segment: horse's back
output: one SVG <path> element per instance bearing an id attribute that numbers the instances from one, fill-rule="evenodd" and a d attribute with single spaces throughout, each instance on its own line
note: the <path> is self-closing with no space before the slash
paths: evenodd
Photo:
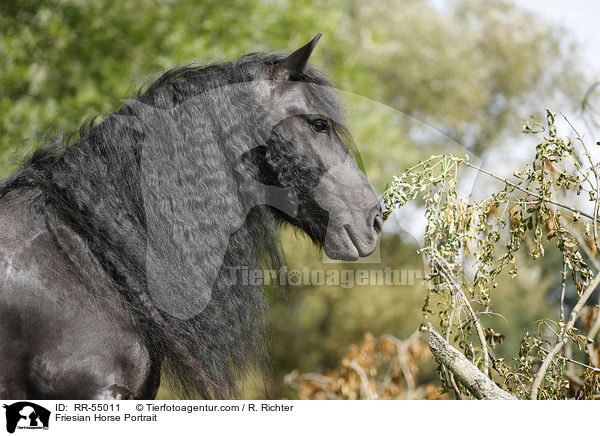
<path id="1" fill-rule="evenodd" d="M 101 295 L 93 296 L 86 288 L 81 276 L 60 253 L 48 228 L 42 207 L 35 207 L 38 200 L 35 191 L 22 191 L 7 194 L 0 198 L 0 368 L 0 398 L 91 398 L 103 396 L 102 389 L 127 384 L 132 396 L 149 395 L 139 391 L 148 375 L 149 355 L 136 332 L 119 295 L 114 292 L 107 277 L 91 261 L 89 271 L 95 271 L 94 282 Z M 83 241 L 65 226 L 60 229 L 71 251 L 82 263 L 91 259 Z"/>

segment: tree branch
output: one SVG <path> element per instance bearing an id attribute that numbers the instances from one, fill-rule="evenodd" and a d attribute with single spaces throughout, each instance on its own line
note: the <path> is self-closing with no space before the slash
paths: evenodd
<path id="1" fill-rule="evenodd" d="M 496 400 L 514 400 L 516 398 L 500 388 L 490 379 L 475 366 L 461 353 L 453 347 L 433 328 L 431 324 L 428 324 L 429 339 L 428 341 L 430 349 L 435 357 L 437 362 L 445 366 L 450 372 L 454 374 L 460 383 L 477 399 Z"/>
<path id="2" fill-rule="evenodd" d="M 369 400 L 374 399 L 371 394 L 369 382 L 368 378 L 364 370 L 358 363 L 354 358 L 348 366 L 356 372 L 359 376 L 361 383 L 361 399 L 365 399 Z"/>
<path id="3" fill-rule="evenodd" d="M 531 399 L 537 399 L 540 386 L 548 369 L 554 358 L 562 349 L 568 340 L 568 331 L 573 328 L 580 312 L 591 295 L 600 283 L 600 273 L 598 273 L 592 280 L 584 292 L 571 312 L 568 323 L 562 328 L 557 341 L 545 358 L 534 380 L 530 396 Z"/>
<path id="4" fill-rule="evenodd" d="M 449 284 L 453 286 L 459 297 L 463 302 L 467 311 L 471 317 L 475 325 L 482 349 L 482 352 L 484 360 L 484 374 L 488 375 L 489 369 L 489 354 L 484 331 L 480 321 L 470 304 L 470 302 L 461 286 L 460 285 L 452 274 L 452 269 L 446 260 L 442 257 L 440 253 L 435 250 L 433 260 L 443 269 L 440 271 Z"/>
<path id="5" fill-rule="evenodd" d="M 569 206 L 544 197 L 533 192 L 523 188 L 511 182 L 504 178 L 498 176 L 484 169 L 472 164 L 464 159 L 453 157 L 453 159 L 460 163 L 470 167 L 487 175 L 512 187 L 541 201 L 552 204 L 578 214 L 585 217 L 589 219 L 593 222 L 597 223 L 598 218 L 582 211 Z"/>

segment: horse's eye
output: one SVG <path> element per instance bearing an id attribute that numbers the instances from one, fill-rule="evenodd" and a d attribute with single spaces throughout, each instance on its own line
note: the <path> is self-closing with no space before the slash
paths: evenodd
<path id="1" fill-rule="evenodd" d="M 316 132 L 319 133 L 325 133 L 325 134 L 329 133 L 329 130 L 330 126 L 328 121 L 323 119 L 318 119 L 310 121 L 311 128 Z"/>

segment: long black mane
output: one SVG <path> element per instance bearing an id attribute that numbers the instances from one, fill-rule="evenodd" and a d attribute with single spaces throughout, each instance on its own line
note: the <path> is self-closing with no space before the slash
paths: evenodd
<path id="1" fill-rule="evenodd" d="M 165 369 L 171 377 L 172 387 L 187 397 L 224 398 L 238 395 L 237 383 L 243 373 L 262 364 L 268 348 L 267 301 L 261 286 L 232 283 L 229 267 L 259 268 L 266 265 L 277 269 L 280 263 L 280 252 L 276 239 L 277 222 L 267 206 L 255 205 L 247 210 L 239 206 L 245 187 L 243 165 L 216 157 L 243 154 L 248 142 L 255 139 L 249 132 L 252 123 L 264 116 L 251 91 L 251 84 L 265 76 L 284 57 L 273 54 L 253 54 L 228 63 L 182 66 L 165 73 L 132 101 L 97 124 L 81 130 L 79 139 L 68 146 L 60 139 L 35 151 L 19 170 L 0 182 L 0 197 L 10 192 L 28 191 L 34 199 L 31 206 L 42 215 L 57 247 L 94 297 L 102 299 L 99 283 L 104 275 L 121 296 L 139 333 L 144 339 L 155 360 L 166 359 Z M 203 311 L 189 316 L 175 316 L 157 303 L 149 287 L 157 288 L 167 299 L 197 298 L 189 286 L 203 270 L 213 266 L 206 253 L 208 247 L 218 247 L 224 243 L 225 254 Z M 305 73 L 292 79 L 305 82 L 322 107 L 335 119 L 343 119 L 334 93 L 322 91 L 330 84 L 316 69 L 307 68 Z M 178 118 L 182 130 L 176 139 L 165 142 L 158 127 L 144 124 L 157 111 L 167 111 Z M 182 181 L 172 157 L 195 150 L 199 169 Z M 170 188 L 178 198 L 195 198 L 171 206 L 175 212 L 161 210 L 164 197 L 153 197 Z M 85 242 L 85 251 L 76 250 L 60 229 L 65 224 Z M 176 110 L 193 98 L 207 92 L 211 93 L 193 113 Z M 185 130 L 188 124 L 202 122 L 204 127 L 191 134 Z M 169 221 L 175 216 L 185 223 L 182 228 Z M 159 222 L 164 224 L 149 238 L 150 229 Z M 240 84 L 243 90 L 232 93 L 229 86 Z M 222 227 L 234 229 L 231 233 L 217 231 Z M 190 179 L 199 183 L 190 188 Z"/>

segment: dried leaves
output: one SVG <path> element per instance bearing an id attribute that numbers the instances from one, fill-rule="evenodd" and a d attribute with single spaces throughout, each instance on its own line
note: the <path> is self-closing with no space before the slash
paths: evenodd
<path id="1" fill-rule="evenodd" d="M 522 129 L 526 133 L 543 135 L 536 148 L 536 154 L 531 164 L 513 173 L 511 180 L 502 178 L 461 158 L 446 155 L 434 156 L 395 176 L 389 189 L 384 194 L 385 218 L 394 210 L 415 199 L 424 203 L 427 222 L 422 252 L 430 270 L 427 278 L 429 285 L 423 308 L 424 324 L 433 315 L 439 317 L 442 334 L 505 390 L 519 398 L 561 399 L 566 398 L 597 398 L 600 394 L 599 346 L 596 341 L 600 329 L 599 310 L 581 310 L 598 282 L 598 223 L 600 192 L 600 171 L 579 134 L 574 140 L 580 142 L 590 165 L 584 165 L 576 152 L 573 139 L 558 136 L 554 112 L 546 111 L 546 124 L 527 122 Z M 344 357 L 339 368 L 325 375 L 292 373 L 285 378 L 302 399 L 325 398 L 345 399 L 374 398 L 448 398 L 439 394 L 439 383 L 418 384 L 419 365 L 431 358 L 429 351 L 414 336 L 403 341 L 388 335 L 378 339 L 366 334 L 363 343 Z M 547 255 L 547 250 L 555 251 L 562 260 L 562 269 L 557 271 L 562 289 L 559 321 L 540 320 L 535 334 L 525 332 L 518 354 L 506 361 L 495 356 L 492 349 L 504 341 L 505 335 L 486 326 L 479 318 L 482 313 L 491 314 L 490 308 L 501 276 L 518 277 L 520 264 L 525 256 L 537 261 Z M 503 186 L 484 200 L 476 201 L 459 196 L 456 189 L 460 166 L 470 167 L 500 182 Z M 469 398 L 465 389 L 458 385 L 449 371 L 442 367 L 440 371 L 442 385 L 446 391 L 455 390 L 458 396 Z M 563 302 L 567 287 L 575 288 L 578 300 L 567 319 Z M 594 214 L 587 213 L 572 201 L 578 198 L 593 202 Z M 581 311 L 585 314 L 582 325 L 574 325 Z M 469 268 L 462 268 L 468 259 Z M 597 271 L 593 274 L 590 263 Z"/>
<path id="2" fill-rule="evenodd" d="M 445 155 L 431 157 L 395 177 L 384 197 L 387 217 L 393 210 L 416 198 L 425 203 L 427 223 L 424 246 L 421 250 L 430 268 L 429 280 L 430 288 L 426 298 L 423 313 L 426 321 L 431 314 L 439 315 L 441 327 L 447 338 L 453 338 L 464 354 L 486 372 L 488 360 L 492 361 L 493 370 L 508 391 L 522 398 L 529 397 L 535 377 L 545 380 L 539 391 L 539 398 L 566 398 L 569 394 L 566 367 L 575 365 L 581 374 L 581 363 L 559 353 L 548 356 L 551 349 L 559 342 L 568 342 L 589 356 L 577 356 L 590 362 L 590 337 L 573 327 L 565 329 L 564 314 L 554 329 L 539 328 L 537 335 L 525 334 L 519 354 L 509 363 L 494 358 L 490 349 L 504 340 L 504 335 L 483 326 L 477 314 L 489 311 L 498 281 L 503 273 L 515 279 L 519 273 L 519 261 L 525 252 L 533 260 L 542 259 L 548 249 L 558 250 L 563 260 L 562 282 L 563 295 L 567 286 L 574 286 L 580 299 L 594 275 L 588 263 L 597 253 L 597 222 L 599 190 L 596 165 L 579 134 L 575 140 L 581 143 L 590 165 L 584 166 L 575 150 L 574 140 L 558 136 L 554 112 L 546 111 L 546 124 L 527 122 L 522 129 L 526 133 L 543 135 L 537 146 L 534 161 L 520 171 L 514 171 L 512 179 L 504 179 L 463 159 Z M 482 201 L 461 198 L 455 190 L 460 166 L 467 166 L 501 182 L 503 187 Z M 571 203 L 584 192 L 593 204 L 596 210 L 592 216 Z M 442 373 L 446 387 L 454 386 L 447 371 Z M 585 219 L 585 238 L 577 229 Z M 469 259 L 469 274 L 462 266 Z M 585 381 L 586 385 L 593 391 L 595 384 Z M 552 323 L 541 321 L 547 327 Z M 587 390 L 583 396 L 591 395 Z"/>
<path id="3" fill-rule="evenodd" d="M 296 370 L 286 376 L 285 381 L 287 385 L 296 390 L 300 399 L 448 399 L 449 397 L 441 392 L 441 384 L 437 382 L 429 382 L 418 386 L 419 365 L 433 360 L 427 345 L 419 340 L 417 333 L 403 341 L 389 334 L 376 339 L 371 333 L 366 333 L 360 346 L 353 346 L 347 355 L 342 358 L 340 366 L 326 375 L 314 374 L 299 374 Z"/>

